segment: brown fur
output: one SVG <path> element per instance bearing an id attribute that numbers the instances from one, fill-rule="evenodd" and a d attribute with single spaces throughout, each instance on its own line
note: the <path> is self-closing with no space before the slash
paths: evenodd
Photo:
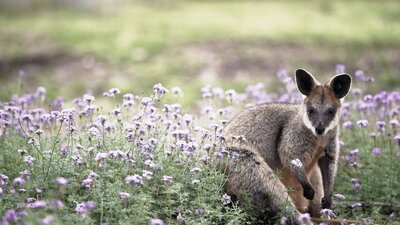
<path id="1" fill-rule="evenodd" d="M 332 89 L 332 88 L 327 85 L 318 85 L 317 87 L 312 90 L 309 96 L 306 96 L 308 97 L 304 99 L 304 104 L 308 105 L 314 100 L 318 97 L 319 98 L 321 97 L 326 98 L 331 102 L 335 104 L 336 107 L 340 107 L 341 104 L 340 101 L 335 95 Z"/>
<path id="2" fill-rule="evenodd" d="M 272 216 L 283 214 L 289 216 L 291 223 L 296 224 L 296 217 L 301 213 L 309 212 L 314 216 L 318 217 L 322 202 L 324 207 L 330 207 L 339 148 L 338 143 L 338 129 L 337 125 L 341 102 L 337 96 L 344 97 L 350 87 L 348 75 L 341 75 L 334 78 L 325 85 L 318 85 L 312 76 L 303 70 L 298 70 L 295 75 L 299 89 L 306 97 L 302 105 L 270 104 L 248 109 L 236 116 L 225 128 L 226 148 L 230 151 L 233 158 L 223 165 L 228 178 L 226 189 L 237 197 L 239 203 L 249 205 L 256 217 L 263 217 L 263 210 L 268 209 Z M 314 116 L 308 115 L 307 107 L 313 107 L 316 112 Z M 296 159 L 300 160 L 303 166 L 298 168 L 291 162 Z M 334 118 L 329 112 L 332 108 L 336 109 Z M 246 141 L 238 141 L 237 136 L 243 136 Z M 322 132 L 314 131 L 322 126 Z"/>

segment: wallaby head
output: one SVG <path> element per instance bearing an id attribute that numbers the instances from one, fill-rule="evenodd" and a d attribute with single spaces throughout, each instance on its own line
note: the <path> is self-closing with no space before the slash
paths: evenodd
<path id="1" fill-rule="evenodd" d="M 338 125 L 339 121 L 341 101 L 349 92 L 351 85 L 351 77 L 347 74 L 339 74 L 333 77 L 331 80 L 324 84 L 320 84 L 310 73 L 302 69 L 298 69 L 295 74 L 296 82 L 298 89 L 305 97 L 301 108 L 303 117 L 303 121 L 306 127 L 312 131 L 314 135 L 318 136 L 325 135 L 330 130 L 334 128 Z"/>

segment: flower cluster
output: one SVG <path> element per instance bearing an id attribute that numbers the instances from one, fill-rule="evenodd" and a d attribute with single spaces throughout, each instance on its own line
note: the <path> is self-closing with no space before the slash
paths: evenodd
<path id="1" fill-rule="evenodd" d="M 225 223 L 231 218 L 247 218 L 239 208 L 223 205 L 235 205 L 234 199 L 223 191 L 224 175 L 214 169 L 213 162 L 226 157 L 238 158 L 236 154 L 229 154 L 223 143 L 227 141 L 247 142 L 242 135 L 226 141 L 223 131 L 227 123 L 242 109 L 272 102 L 301 103 L 302 97 L 296 89 L 295 80 L 283 69 L 276 75 L 284 87 L 273 93 L 266 90 L 267 86 L 262 83 L 248 86 L 243 92 L 207 85 L 201 89 L 202 99 L 198 101 L 199 113 L 188 114 L 178 100 L 184 95 L 182 88 L 174 87 L 169 90 L 160 84 L 154 85 L 150 96 L 121 92 L 117 87 L 103 93 L 103 97 L 86 94 L 69 103 L 60 98 L 50 101 L 46 97 L 46 88 L 40 87 L 34 93 L 13 97 L 10 101 L 0 103 L 0 135 L 5 144 L 8 158 L 1 159 L 0 164 L 6 168 L 0 175 L 0 201 L 6 204 L 1 223 L 5 224 L 22 223 L 28 217 L 40 217 L 40 223 L 51 224 L 59 220 L 84 221 L 91 223 L 113 224 L 127 218 L 142 224 L 191 223 Z M 340 137 L 341 153 L 335 188 L 338 192 L 347 195 L 334 194 L 334 212 L 330 209 L 322 209 L 320 213 L 328 219 L 343 215 L 345 210 L 352 209 L 355 216 L 369 202 L 376 199 L 392 202 L 400 197 L 397 191 L 383 194 L 383 190 L 398 190 L 400 184 L 397 169 L 400 163 L 400 92 L 383 91 L 375 94 L 364 93 L 362 89 L 354 88 L 342 106 L 343 131 Z M 372 82 L 373 78 L 360 70 L 353 74 L 360 86 Z M 290 163 L 295 168 L 305 166 L 300 159 L 293 159 Z M 297 219 L 303 223 L 309 223 L 309 214 L 303 214 Z M 383 218 L 383 223 L 397 218 L 394 214 Z M 346 71 L 344 65 L 337 65 L 337 73 Z M 282 215 L 282 221 L 287 222 L 290 215 Z M 375 170 L 378 166 L 383 175 L 377 176 Z M 380 176 L 389 182 L 377 181 Z M 73 211 L 73 215 L 61 216 L 68 213 Z M 227 218 L 221 219 L 222 211 Z"/>

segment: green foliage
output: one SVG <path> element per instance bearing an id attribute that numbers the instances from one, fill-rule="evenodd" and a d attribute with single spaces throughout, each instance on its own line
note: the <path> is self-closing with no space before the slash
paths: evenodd
<path id="1" fill-rule="evenodd" d="M 250 224 L 256 222 L 248 212 L 248 207 L 240 207 L 229 199 L 230 206 L 224 205 L 223 198 L 227 197 L 224 190 L 225 176 L 216 166 L 215 160 L 224 155 L 221 145 L 223 124 L 245 105 L 264 100 L 275 101 L 284 97 L 295 101 L 298 96 L 293 87 L 293 79 L 284 79 L 281 71 L 280 79 L 288 86 L 280 95 L 266 95 L 263 85 L 248 86 L 246 94 L 207 85 L 202 88 L 203 100 L 197 100 L 203 112 L 193 116 L 182 112 L 179 102 L 180 91 L 171 89 L 169 94 L 159 83 L 153 87 L 154 94 L 149 97 L 127 94 L 120 97 L 117 88 L 104 93 L 110 96 L 98 99 L 95 106 L 93 96 L 85 95 L 75 100 L 75 107 L 51 112 L 36 107 L 45 105 L 45 90 L 41 87 L 34 93 L 21 96 L 3 105 L 1 111 L 0 168 L 0 173 L 9 177 L 1 177 L 0 214 L 5 218 L 10 209 L 27 213 L 19 219 L 29 224 L 43 223 L 46 218 L 56 224 L 98 224 L 104 222 L 115 224 L 145 224 L 154 218 L 160 218 L 167 224 L 183 223 L 188 224 Z M 399 173 L 400 161 L 398 111 L 400 96 L 399 92 L 381 92 L 375 95 L 359 95 L 360 90 L 355 88 L 350 100 L 343 105 L 343 119 L 345 123 L 341 137 L 343 143 L 334 192 L 343 194 L 347 199 L 335 199 L 335 212 L 339 217 L 361 220 L 369 219 L 377 223 L 390 223 L 398 220 L 398 203 L 400 186 Z M 355 85 L 364 85 L 369 78 L 359 71 Z M 93 204 L 83 209 L 78 207 L 82 204 Z M 55 205 L 53 201 L 60 201 L 65 206 Z M 68 182 L 59 181 L 60 177 L 66 178 Z M 18 183 L 16 179 L 21 178 L 26 182 Z"/>

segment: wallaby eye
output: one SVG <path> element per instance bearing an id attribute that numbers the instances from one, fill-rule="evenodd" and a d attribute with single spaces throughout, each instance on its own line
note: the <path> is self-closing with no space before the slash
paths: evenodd
<path id="1" fill-rule="evenodd" d="M 330 115 L 334 115 L 336 111 L 334 110 L 336 109 L 328 109 L 327 114 Z"/>
<path id="2" fill-rule="evenodd" d="M 313 115 L 315 113 L 315 109 L 313 108 L 309 108 L 307 111 L 308 115 Z"/>

